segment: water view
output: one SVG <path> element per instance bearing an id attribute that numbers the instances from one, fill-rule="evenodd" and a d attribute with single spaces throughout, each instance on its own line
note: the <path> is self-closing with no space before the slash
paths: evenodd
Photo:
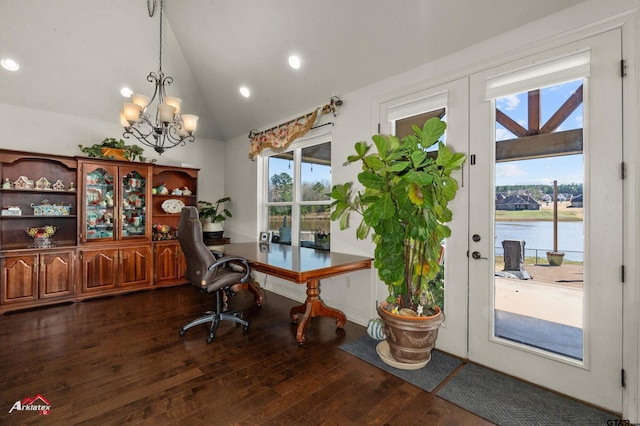
<path id="1" fill-rule="evenodd" d="M 496 255 L 502 255 L 502 241 L 508 239 L 525 241 L 526 257 L 535 257 L 537 252 L 537 258 L 542 259 L 542 263 L 546 263 L 546 251 L 553 251 L 553 222 L 545 221 L 511 221 L 507 222 L 496 222 L 495 231 L 495 239 Z M 558 222 L 558 250 L 565 253 L 565 260 L 583 262 L 583 245 L 584 241 L 583 222 L 577 221 L 575 222 Z"/>

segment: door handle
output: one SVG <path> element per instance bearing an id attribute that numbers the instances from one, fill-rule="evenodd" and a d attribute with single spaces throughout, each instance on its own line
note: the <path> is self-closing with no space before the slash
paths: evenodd
<path id="1" fill-rule="evenodd" d="M 489 259 L 486 257 L 482 257 L 480 252 L 476 251 L 475 250 L 472 254 L 473 259 L 477 259 L 475 260 L 482 259 Z"/>

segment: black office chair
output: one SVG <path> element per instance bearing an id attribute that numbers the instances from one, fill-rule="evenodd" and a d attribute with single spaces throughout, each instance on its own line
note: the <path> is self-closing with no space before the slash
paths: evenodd
<path id="1" fill-rule="evenodd" d="M 186 259 L 187 269 L 185 275 L 190 282 L 202 292 L 216 293 L 216 307 L 214 311 L 207 311 L 199 318 L 183 326 L 180 332 L 181 337 L 185 335 L 187 329 L 197 325 L 211 322 L 210 332 L 206 343 L 211 343 L 214 339 L 220 319 L 242 324 L 244 333 L 248 330 L 249 323 L 241 318 L 241 312 L 224 310 L 224 291 L 232 295 L 231 286 L 248 282 L 250 278 L 250 269 L 246 259 L 234 256 L 225 256 L 220 252 L 209 250 L 203 241 L 202 225 L 199 220 L 196 207 L 188 206 L 182 209 L 178 227 L 178 237 L 180 245 Z"/>

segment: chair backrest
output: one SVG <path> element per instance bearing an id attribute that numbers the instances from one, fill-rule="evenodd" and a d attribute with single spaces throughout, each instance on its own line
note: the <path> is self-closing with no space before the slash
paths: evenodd
<path id="1" fill-rule="evenodd" d="M 216 258 L 204 243 L 203 239 L 202 226 L 199 220 L 197 208 L 193 206 L 187 206 L 182 209 L 178 227 L 178 237 L 181 248 L 186 259 L 187 268 L 185 276 L 192 284 L 203 288 L 212 282 L 216 274 L 217 269 L 209 270 L 209 267 L 216 262 Z"/>

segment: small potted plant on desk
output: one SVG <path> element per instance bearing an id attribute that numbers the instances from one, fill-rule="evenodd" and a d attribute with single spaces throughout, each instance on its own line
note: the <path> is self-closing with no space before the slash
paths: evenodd
<path id="1" fill-rule="evenodd" d="M 466 158 L 464 154 L 454 153 L 439 140 L 444 133 L 447 124 L 437 118 L 427 120 L 422 129 L 413 125 L 414 134 L 400 139 L 394 136 L 374 135 L 373 140 L 378 153 L 370 153 L 371 146 L 362 141 L 355 144 L 355 155 L 348 156 L 347 163 L 360 162 L 363 170 L 357 175 L 364 192 L 354 193 L 351 182 L 332 187 L 332 220 L 339 220 L 340 229 L 347 229 L 350 213 L 355 212 L 363 216 L 356 232 L 357 238 L 364 239 L 370 234 L 375 245 L 374 264 L 380 278 L 388 287 L 389 297 L 377 307 L 381 317 L 390 355 L 399 363 L 426 365 L 430 359 L 440 325 L 444 319 L 442 307 L 435 304 L 434 295 L 443 252 L 442 241 L 452 233 L 446 223 L 452 219 L 452 213 L 446 205 L 457 195 L 458 183 L 451 176 L 452 171 L 460 169 Z M 427 148 L 438 143 L 437 157 L 427 154 Z"/>
<path id="2" fill-rule="evenodd" d="M 222 238 L 224 232 L 223 223 L 226 219 L 232 217 L 232 215 L 228 209 L 222 207 L 221 205 L 232 200 L 230 197 L 224 197 L 214 202 L 204 201 L 198 201 L 198 207 L 199 217 L 202 223 L 203 233 L 209 238 L 214 239 L 218 239 Z"/>

